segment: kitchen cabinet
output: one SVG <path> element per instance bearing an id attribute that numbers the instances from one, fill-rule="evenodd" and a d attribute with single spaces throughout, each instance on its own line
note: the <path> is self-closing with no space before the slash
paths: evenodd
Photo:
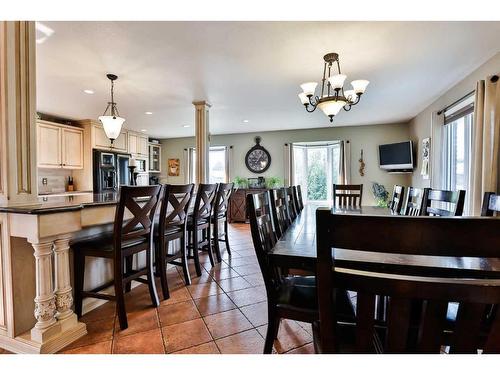
<path id="1" fill-rule="evenodd" d="M 62 125 L 45 121 L 37 121 L 37 167 L 44 168 L 83 169 L 83 130 L 79 128 Z"/>
<path id="2" fill-rule="evenodd" d="M 149 143 L 149 172 L 160 173 L 161 171 L 161 145 L 153 143 Z"/>
<path id="3" fill-rule="evenodd" d="M 112 146 L 110 141 L 106 134 L 102 125 L 98 124 L 93 124 L 92 133 L 93 133 L 92 140 L 92 148 L 96 148 L 116 152 L 128 153 L 127 135 L 127 131 L 123 128 L 117 139 L 115 139 Z"/>
<path id="4" fill-rule="evenodd" d="M 138 155 L 148 157 L 148 137 L 144 135 L 136 133 L 129 132 L 128 139 L 128 152 L 133 155 Z"/>

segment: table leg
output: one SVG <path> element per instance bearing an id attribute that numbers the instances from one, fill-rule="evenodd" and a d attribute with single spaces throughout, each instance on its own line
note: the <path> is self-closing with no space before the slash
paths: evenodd
<path id="1" fill-rule="evenodd" d="M 56 309 L 56 300 L 53 288 L 52 277 L 53 277 L 52 260 L 53 241 L 39 243 L 32 243 L 34 250 L 36 273 L 36 291 L 34 316 L 37 322 L 31 331 L 31 336 L 32 340 L 41 343 L 60 332 L 60 327 L 55 319 Z"/>
<path id="2" fill-rule="evenodd" d="M 73 302 L 72 289 L 70 280 L 69 243 L 71 236 L 64 236 L 54 241 L 55 278 L 55 292 L 56 298 L 55 302 L 57 311 L 56 318 L 61 325 L 61 329 L 64 331 L 77 325 L 78 321 L 76 314 L 71 309 Z"/>

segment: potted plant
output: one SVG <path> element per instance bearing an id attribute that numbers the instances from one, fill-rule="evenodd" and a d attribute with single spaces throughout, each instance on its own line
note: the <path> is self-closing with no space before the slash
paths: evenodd
<path id="1" fill-rule="evenodd" d="M 248 181 L 247 179 L 242 177 L 237 176 L 233 179 L 234 187 L 235 189 L 242 188 L 247 188 L 248 186 Z"/>
<path id="2" fill-rule="evenodd" d="M 266 188 L 271 189 L 280 187 L 282 185 L 281 183 L 281 179 L 278 177 L 269 177 L 267 178 L 266 179 Z"/>
<path id="3" fill-rule="evenodd" d="M 374 197 L 376 201 L 377 207 L 388 207 L 388 204 L 389 194 L 383 185 L 376 182 L 372 182 L 372 190 Z"/>

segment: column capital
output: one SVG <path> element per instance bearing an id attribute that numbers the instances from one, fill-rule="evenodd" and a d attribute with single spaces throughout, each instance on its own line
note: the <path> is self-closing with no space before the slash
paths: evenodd
<path id="1" fill-rule="evenodd" d="M 207 101 L 204 100 L 200 101 L 193 101 L 192 104 L 196 106 L 204 106 L 210 108 L 212 105 Z"/>

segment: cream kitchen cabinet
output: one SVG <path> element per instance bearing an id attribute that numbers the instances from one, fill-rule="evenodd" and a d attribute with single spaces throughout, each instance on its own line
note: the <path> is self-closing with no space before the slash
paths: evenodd
<path id="1" fill-rule="evenodd" d="M 133 155 L 136 156 L 148 157 L 149 152 L 148 143 L 148 137 L 144 135 L 137 133 L 129 132 L 128 137 L 128 152 Z"/>
<path id="2" fill-rule="evenodd" d="M 83 149 L 83 130 L 79 128 L 57 124 L 45 121 L 37 121 L 37 167 L 44 168 L 83 169 L 84 164 Z"/>
<path id="3" fill-rule="evenodd" d="M 109 139 L 106 135 L 103 127 L 98 123 L 92 123 L 92 148 L 107 150 L 117 152 L 122 152 L 126 153 L 129 152 L 128 149 L 127 131 L 123 128 L 117 139 L 114 140 L 112 146 Z"/>

